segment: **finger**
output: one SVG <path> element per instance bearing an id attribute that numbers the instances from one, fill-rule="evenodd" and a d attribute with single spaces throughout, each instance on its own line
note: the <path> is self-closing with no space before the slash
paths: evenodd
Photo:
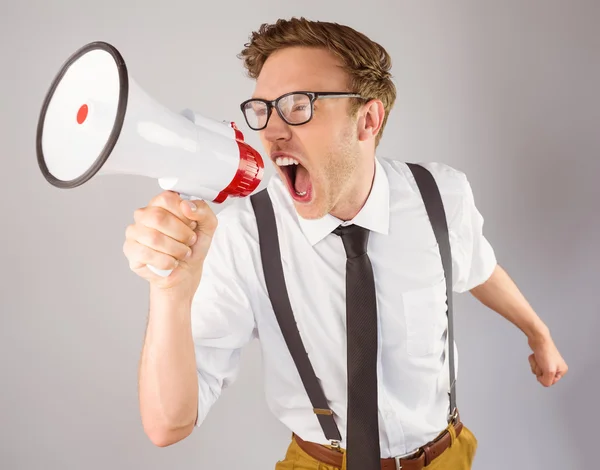
<path id="1" fill-rule="evenodd" d="M 123 245 L 123 252 L 128 260 L 130 269 L 135 271 L 145 266 L 144 262 L 141 262 L 135 258 L 136 250 L 134 253 L 134 247 L 137 242 L 127 238 Z"/>
<path id="2" fill-rule="evenodd" d="M 552 385 L 556 384 L 561 378 L 562 376 L 558 373 L 557 373 L 552 382 Z"/>
<path id="3" fill-rule="evenodd" d="M 538 381 L 543 380 L 543 371 L 542 369 L 537 363 L 534 358 L 531 364 L 531 371 L 533 375 L 535 375 L 538 380 Z"/>
<path id="4" fill-rule="evenodd" d="M 162 270 L 171 270 L 176 268 L 179 263 L 175 258 L 169 255 L 152 249 L 146 246 L 140 244 L 132 240 L 127 243 L 127 247 L 123 250 L 127 252 L 131 270 L 137 270 L 143 268 L 144 266 L 151 265 L 156 268 Z"/>
<path id="5" fill-rule="evenodd" d="M 554 383 L 558 382 L 564 376 L 566 372 L 566 370 L 563 370 L 559 369 L 556 373 L 554 380 Z"/>
<path id="6" fill-rule="evenodd" d="M 183 260 L 191 256 L 192 251 L 189 245 L 193 245 L 195 241 L 196 233 L 190 230 L 192 237 L 188 242 L 188 244 L 182 243 L 170 237 L 155 229 L 139 224 L 131 224 L 126 231 L 126 238 L 159 252 L 164 253 L 178 260 Z"/>
<path id="7" fill-rule="evenodd" d="M 556 374 L 556 371 L 552 369 L 547 369 L 542 375 L 542 384 L 546 386 L 548 386 L 552 385 L 554 379 Z"/>
<path id="8" fill-rule="evenodd" d="M 533 355 L 534 354 L 530 355 L 528 359 L 529 359 L 530 368 L 532 373 L 537 376 L 538 375 L 538 369 L 537 364 L 535 360 L 535 356 Z"/>
<path id="9" fill-rule="evenodd" d="M 546 386 L 543 380 L 543 377 L 541 376 L 536 376 L 537 380 L 542 386 Z"/>
<path id="10" fill-rule="evenodd" d="M 191 245 L 196 241 L 196 234 L 190 225 L 192 222 L 187 223 L 168 210 L 157 206 L 149 206 L 144 208 L 136 210 L 134 214 L 134 220 L 138 224 L 157 231 L 179 242 Z"/>
<path id="11" fill-rule="evenodd" d="M 178 193 L 171 191 L 163 191 L 163 192 L 154 197 L 148 204 L 149 207 L 159 207 L 171 213 L 182 221 L 182 222 L 191 227 L 193 220 L 186 217 L 181 208 L 182 197 Z"/>

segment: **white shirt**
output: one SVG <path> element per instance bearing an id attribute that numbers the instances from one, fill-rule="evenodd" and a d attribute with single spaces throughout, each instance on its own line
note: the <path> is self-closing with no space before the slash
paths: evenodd
<path id="1" fill-rule="evenodd" d="M 445 280 L 438 247 L 419 192 L 411 172 L 404 162 L 377 159 L 373 187 L 363 208 L 350 223 L 370 229 L 368 252 L 373 268 L 376 287 L 378 315 L 378 393 L 381 452 L 383 459 L 411 452 L 437 436 L 447 426 L 449 381 L 446 331 L 447 325 Z M 197 426 L 201 424 L 223 389 L 234 381 L 238 371 L 240 351 L 251 339 L 258 338 L 262 349 L 266 397 L 269 408 L 280 421 L 304 440 L 328 444 L 283 338 L 268 295 L 262 269 L 255 216 L 249 198 L 237 200 L 218 213 L 219 224 L 204 265 L 203 276 L 192 305 L 192 324 L 199 380 L 199 405 Z M 275 175 L 267 185 L 276 217 L 284 274 L 292 308 L 305 348 L 333 412 L 342 437 L 341 447 L 346 448 L 346 388 L 345 277 L 346 255 L 341 238 L 331 233 L 342 221 L 330 215 L 318 220 L 306 220 L 299 217 L 284 183 Z M 496 266 L 494 251 L 482 233 L 483 218 L 476 208 L 470 186 L 464 174 L 442 163 L 424 163 L 436 178 L 445 205 L 453 255 L 453 291 L 465 292 L 487 280 Z"/>

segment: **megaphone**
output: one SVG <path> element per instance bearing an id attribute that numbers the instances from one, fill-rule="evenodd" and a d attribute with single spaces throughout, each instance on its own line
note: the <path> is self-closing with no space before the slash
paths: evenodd
<path id="1" fill-rule="evenodd" d="M 172 112 L 151 98 L 131 77 L 121 54 L 113 45 L 98 40 L 81 47 L 67 59 L 52 82 L 42 105 L 37 126 L 36 150 L 39 167 L 48 182 L 57 188 L 74 188 L 101 174 L 121 174 L 138 175 L 156 178 L 162 189 L 178 192 L 184 198 L 205 200 L 221 204 L 229 197 L 245 197 L 250 195 L 261 182 L 264 172 L 264 163 L 259 152 L 246 143 L 243 135 L 234 122 L 214 120 L 187 109 L 179 113 Z M 172 270 L 161 270 L 148 266 L 153 272 L 167 277 Z"/>

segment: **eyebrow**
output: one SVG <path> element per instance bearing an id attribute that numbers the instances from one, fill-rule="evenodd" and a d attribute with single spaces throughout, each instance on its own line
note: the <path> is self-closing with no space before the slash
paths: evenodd
<path id="1" fill-rule="evenodd" d="M 250 98 L 251 99 L 258 99 L 268 101 L 273 101 L 278 98 L 282 96 L 290 93 L 301 92 L 306 92 L 307 90 L 311 90 L 311 87 L 307 88 L 294 88 L 287 91 L 278 95 L 272 99 L 269 99 L 262 96 L 257 96 L 253 94 Z"/>

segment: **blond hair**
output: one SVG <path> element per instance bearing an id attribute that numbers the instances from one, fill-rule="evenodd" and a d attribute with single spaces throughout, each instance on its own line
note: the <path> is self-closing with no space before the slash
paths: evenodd
<path id="1" fill-rule="evenodd" d="M 390 112 L 396 99 L 396 89 L 391 77 L 391 57 L 384 48 L 361 33 L 348 26 L 329 22 L 311 21 L 301 17 L 288 20 L 281 19 L 272 24 L 262 24 L 259 29 L 251 34 L 238 58 L 242 59 L 248 76 L 254 80 L 258 77 L 265 62 L 271 54 L 284 48 L 297 46 L 321 48 L 329 51 L 341 60 L 344 70 L 348 73 L 350 90 L 368 99 L 378 99 L 382 101 L 385 113 L 381 128 L 376 138 L 376 147 L 380 140 Z M 354 98 L 349 112 L 354 115 L 365 101 Z"/>

